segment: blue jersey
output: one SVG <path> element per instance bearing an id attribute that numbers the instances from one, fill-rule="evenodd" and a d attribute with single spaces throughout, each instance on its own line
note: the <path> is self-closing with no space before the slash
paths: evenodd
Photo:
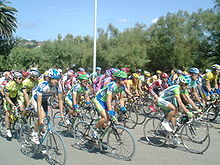
<path id="1" fill-rule="evenodd" d="M 40 95 L 42 95 L 42 100 L 47 100 L 50 96 L 55 95 L 62 93 L 62 89 L 60 84 L 59 84 L 56 86 L 51 86 L 48 81 L 45 81 L 41 83 L 36 87 L 35 91 L 36 90 L 35 94 L 34 95 L 34 99 L 37 100 L 37 96 Z"/>

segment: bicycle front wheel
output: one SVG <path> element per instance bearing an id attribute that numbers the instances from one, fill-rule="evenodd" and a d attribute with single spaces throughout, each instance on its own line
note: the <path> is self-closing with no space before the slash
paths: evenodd
<path id="1" fill-rule="evenodd" d="M 110 130 L 107 135 L 107 144 L 111 149 L 111 151 L 115 158 L 125 160 L 129 160 L 134 156 L 135 150 L 135 142 L 133 137 L 129 131 L 125 128 L 120 126 L 117 126 L 111 129 Z"/>
<path id="2" fill-rule="evenodd" d="M 161 123 L 161 120 L 158 118 L 151 118 L 149 119 L 148 119 L 145 123 L 143 127 L 144 136 L 149 143 L 155 146 L 160 146 L 164 145 L 167 141 L 166 136 L 166 132 L 167 132 L 164 128 Z"/>
<path id="3" fill-rule="evenodd" d="M 185 148 L 189 151 L 193 153 L 201 154 L 201 153 L 205 152 L 208 148 L 210 144 L 210 137 L 209 132 L 205 129 L 203 124 L 199 122 L 192 121 L 191 123 L 187 124 L 182 128 L 181 133 L 181 140 Z"/>
<path id="4" fill-rule="evenodd" d="M 61 137 L 57 132 L 53 131 L 51 132 L 49 132 L 46 138 L 46 147 L 48 159 L 50 163 L 50 164 L 54 165 L 56 164 L 60 165 L 64 165 L 66 161 L 66 152 L 64 143 Z"/>
<path id="5" fill-rule="evenodd" d="M 78 149 L 90 152 L 94 150 L 95 148 L 95 141 L 93 137 L 92 136 L 91 127 L 87 122 L 82 121 L 78 122 L 75 126 L 74 137 L 75 140 L 74 147 Z"/>

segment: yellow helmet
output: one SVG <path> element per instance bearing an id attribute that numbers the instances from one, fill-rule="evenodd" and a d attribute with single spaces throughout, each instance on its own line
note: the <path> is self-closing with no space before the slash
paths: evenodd
<path id="1" fill-rule="evenodd" d="M 159 70 L 156 71 L 157 74 L 161 74 L 162 72 Z"/>
<path id="2" fill-rule="evenodd" d="M 137 78 L 141 77 L 136 73 L 134 73 L 133 72 L 132 77 Z"/>
<path id="3" fill-rule="evenodd" d="M 144 71 L 144 75 L 149 77 L 150 76 L 150 72 L 146 71 Z"/>

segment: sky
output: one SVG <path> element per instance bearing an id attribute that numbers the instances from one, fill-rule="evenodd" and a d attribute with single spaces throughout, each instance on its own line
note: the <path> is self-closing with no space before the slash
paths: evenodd
<path id="1" fill-rule="evenodd" d="M 93 36 L 94 22 L 94 0 L 8 0 L 13 4 L 9 4 L 18 10 L 16 17 L 18 21 L 18 29 L 14 35 L 25 39 L 41 41 L 49 40 L 55 40 L 60 33 L 64 38 L 67 34 L 71 34 L 74 36 L 84 36 L 88 35 Z M 190 13 L 195 12 L 200 8 L 204 9 L 212 8 L 214 5 L 213 0 L 98 0 L 97 19 L 97 27 L 100 28 L 107 29 L 109 23 L 113 24 L 116 27 L 122 32 L 127 28 L 134 27 L 134 23 L 142 23 L 148 26 L 155 22 L 161 16 L 166 16 L 167 12 L 175 13 L 179 10 L 185 10 Z"/>

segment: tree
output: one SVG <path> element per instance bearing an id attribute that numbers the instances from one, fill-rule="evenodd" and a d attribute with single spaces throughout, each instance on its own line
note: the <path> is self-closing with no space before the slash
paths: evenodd
<path id="1" fill-rule="evenodd" d="M 10 4 L 10 2 L 3 0 L 1 0 L 0 3 L 0 34 L 6 35 L 7 37 L 11 37 L 12 33 L 16 31 L 17 25 L 17 21 L 15 15 L 17 11 L 16 9 L 12 7 L 7 5 L 8 4 Z"/>

